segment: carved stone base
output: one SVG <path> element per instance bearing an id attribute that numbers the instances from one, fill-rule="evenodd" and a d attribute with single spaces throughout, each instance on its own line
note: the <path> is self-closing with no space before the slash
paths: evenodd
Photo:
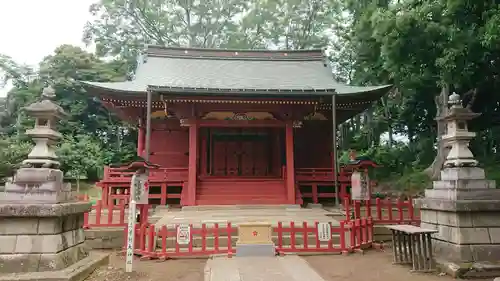
<path id="1" fill-rule="evenodd" d="M 0 195 L 0 201 L 24 203 L 58 203 L 68 201 L 71 195 L 71 185 L 63 183 L 63 172 L 57 169 L 43 168 L 21 168 L 16 173 L 12 182 L 7 182 L 5 188 L 5 192 Z"/>

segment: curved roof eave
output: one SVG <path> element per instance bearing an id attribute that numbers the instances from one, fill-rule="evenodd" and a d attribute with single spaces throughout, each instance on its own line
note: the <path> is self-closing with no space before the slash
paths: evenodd
<path id="1" fill-rule="evenodd" d="M 340 85 L 336 90 L 336 92 L 340 95 L 356 94 L 360 94 L 370 92 L 379 91 L 388 89 L 392 87 L 392 85 L 372 86 L 356 86 L 344 85 Z"/>
<path id="2" fill-rule="evenodd" d="M 305 89 L 301 90 L 297 89 L 291 89 L 287 90 L 283 89 L 229 89 L 189 88 L 183 88 L 154 86 L 150 85 L 146 87 L 139 85 L 134 85 L 133 81 L 117 82 L 101 82 L 79 81 L 88 87 L 112 93 L 128 95 L 143 95 L 149 89 L 181 94 L 182 93 L 194 93 L 198 92 L 211 93 L 223 92 L 227 94 L 267 94 L 278 94 L 285 95 L 289 94 L 296 95 L 304 94 L 325 95 L 330 95 L 336 92 L 339 99 L 347 98 L 362 99 L 369 99 L 374 100 L 384 95 L 388 89 L 392 87 L 392 85 L 375 86 L 356 86 L 340 85 L 335 89 Z"/>
<path id="3" fill-rule="evenodd" d="M 142 94 L 146 93 L 147 89 L 148 88 L 145 88 L 141 90 L 140 87 L 136 86 L 134 87 L 130 81 L 120 82 L 100 82 L 82 81 L 78 81 L 88 87 L 109 92 L 112 92 L 124 94 Z"/>

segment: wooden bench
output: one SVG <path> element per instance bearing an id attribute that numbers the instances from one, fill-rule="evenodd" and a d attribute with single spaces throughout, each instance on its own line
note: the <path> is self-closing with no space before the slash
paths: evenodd
<path id="1" fill-rule="evenodd" d="M 434 270 L 434 260 L 432 254 L 431 234 L 436 233 L 438 230 L 426 229 L 411 225 L 386 225 L 385 227 L 392 231 L 393 255 L 394 263 L 399 264 L 412 264 L 412 271 L 419 272 L 429 272 Z"/>

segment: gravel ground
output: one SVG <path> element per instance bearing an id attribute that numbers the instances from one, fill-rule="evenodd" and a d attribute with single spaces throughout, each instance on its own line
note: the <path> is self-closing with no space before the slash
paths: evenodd
<path id="1" fill-rule="evenodd" d="M 124 258 L 113 253 L 110 256 L 110 261 L 108 267 L 103 267 L 97 270 L 90 276 L 85 281 L 125 281 L 129 280 L 138 281 L 203 281 L 203 272 L 206 261 L 205 259 L 189 259 L 169 260 L 161 262 L 152 260 L 153 261 L 143 261 L 135 260 L 134 265 L 134 272 L 130 274 L 124 272 L 125 261 Z"/>
<path id="2" fill-rule="evenodd" d="M 359 280 L 382 281 L 449 281 L 456 280 L 448 276 L 437 273 L 419 274 L 421 273 L 410 273 L 411 267 L 402 265 L 393 265 L 390 251 L 382 252 L 374 250 L 368 250 L 364 255 L 355 253 L 347 256 L 338 255 L 326 256 L 312 256 L 302 257 L 327 281 L 339 281 L 350 280 L 355 281 Z"/>
<path id="3" fill-rule="evenodd" d="M 456 280 L 448 276 L 436 273 L 423 274 L 411 273 L 409 266 L 393 265 L 390 252 L 382 252 L 374 250 L 370 250 L 363 254 L 352 254 L 347 256 L 337 255 L 313 256 L 304 256 L 303 258 L 327 281 L 363 280 L 378 281 L 449 281 Z M 161 262 L 157 261 L 142 261 L 136 260 L 134 264 L 135 271 L 131 274 L 124 273 L 124 268 L 125 262 L 124 258 L 113 253 L 110 256 L 110 262 L 107 267 L 103 267 L 95 271 L 86 281 L 203 281 L 204 276 L 203 271 L 207 259 L 189 259 L 169 260 Z"/>

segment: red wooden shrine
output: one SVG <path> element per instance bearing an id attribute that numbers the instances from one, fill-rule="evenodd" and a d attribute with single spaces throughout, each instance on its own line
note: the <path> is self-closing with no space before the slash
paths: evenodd
<path id="1" fill-rule="evenodd" d="M 334 176 L 336 158 L 332 143 L 337 134 L 333 129 L 338 124 L 363 111 L 388 91 L 389 86 L 369 87 L 353 87 L 337 83 L 332 77 L 331 71 L 321 50 L 291 51 L 267 51 L 172 48 L 149 46 L 143 56 L 131 81 L 106 83 L 84 82 L 88 93 L 98 98 L 102 104 L 122 118 L 137 126 L 138 136 L 137 154 L 161 167 L 149 171 L 149 196 L 151 204 L 210 205 L 239 204 L 301 204 L 305 201 L 317 202 L 347 195 L 346 186 L 350 181 L 350 174 L 342 169 Z M 116 199 L 128 200 L 128 190 L 131 174 L 106 167 L 101 183 L 103 204 Z"/>

